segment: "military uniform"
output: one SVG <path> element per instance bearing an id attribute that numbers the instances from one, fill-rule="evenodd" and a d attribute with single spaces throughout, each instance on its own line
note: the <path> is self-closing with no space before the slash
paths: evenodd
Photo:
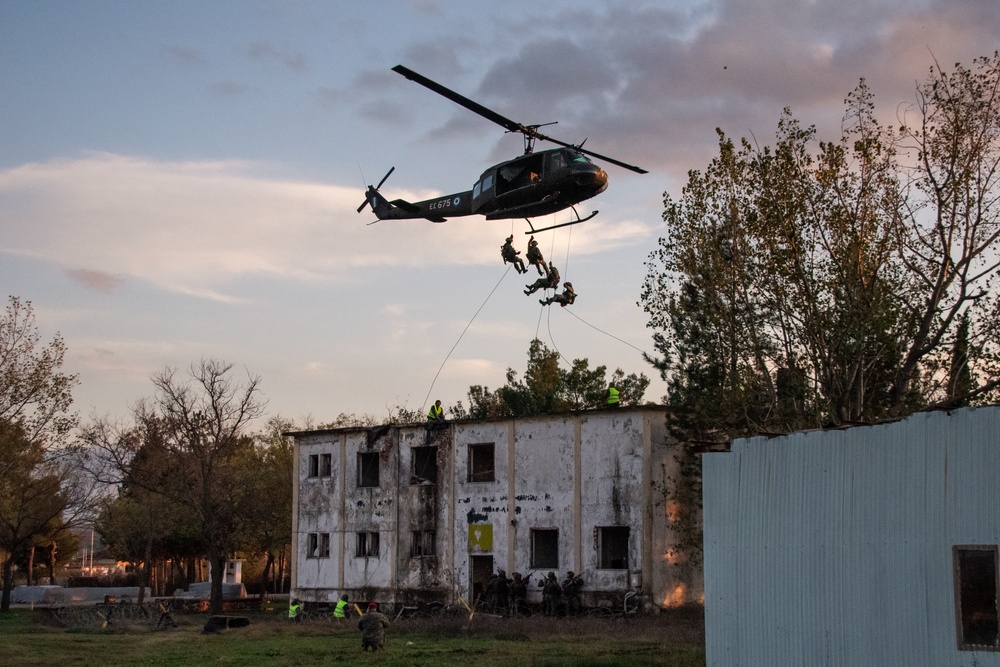
<path id="1" fill-rule="evenodd" d="M 362 639 L 361 646 L 362 650 L 366 650 L 370 647 L 374 651 L 384 648 L 385 638 L 385 629 L 389 627 L 389 622 L 387 617 L 383 614 L 377 611 L 377 604 L 370 604 L 367 612 L 362 615 L 359 621 L 358 626 L 362 634 Z"/>
<path id="2" fill-rule="evenodd" d="M 509 263 L 513 264 L 518 273 L 526 273 L 527 270 L 522 259 L 517 255 L 521 254 L 512 246 L 513 236 L 509 236 L 506 240 L 505 244 L 501 247 L 501 253 L 505 263 Z"/>
<path id="3" fill-rule="evenodd" d="M 562 585 L 563 593 L 566 601 L 567 611 L 567 615 L 574 616 L 580 614 L 581 604 L 581 591 L 584 582 L 580 576 L 575 575 L 573 571 L 569 571 Z"/>
<path id="4" fill-rule="evenodd" d="M 540 289 L 558 289 L 561 276 L 555 266 L 550 264 L 546 276 L 537 280 L 533 283 L 526 286 L 525 294 L 529 295 Z"/>
<path id="5" fill-rule="evenodd" d="M 562 590 L 553 572 L 549 572 L 547 576 L 543 581 L 539 582 L 539 586 L 542 587 L 544 613 L 548 616 L 556 616 L 560 601 Z"/>
<path id="6" fill-rule="evenodd" d="M 545 275 L 548 271 L 548 267 L 538 246 L 538 242 L 532 236 L 529 240 L 527 252 L 527 257 L 528 263 L 536 267 L 539 275 Z"/>

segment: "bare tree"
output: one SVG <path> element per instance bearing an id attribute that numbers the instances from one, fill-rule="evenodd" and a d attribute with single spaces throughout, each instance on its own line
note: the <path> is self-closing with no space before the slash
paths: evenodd
<path id="1" fill-rule="evenodd" d="M 247 454 L 253 450 L 253 440 L 245 434 L 252 421 L 262 414 L 265 405 L 259 394 L 259 378 L 250 374 L 242 384 L 232 377 L 232 365 L 214 360 L 204 360 L 192 367 L 188 378 L 179 377 L 175 369 L 167 369 L 151 378 L 156 390 L 154 397 L 139 403 L 133 410 L 134 427 L 125 427 L 100 420 L 84 429 L 82 438 L 91 457 L 90 468 L 104 483 L 123 483 L 161 496 L 165 503 L 175 504 L 188 513 L 196 527 L 210 563 L 212 584 L 210 609 L 216 614 L 222 610 L 224 572 L 227 558 L 238 549 L 254 516 L 250 509 L 253 504 L 267 501 L 256 494 L 257 485 L 246 464 Z"/>

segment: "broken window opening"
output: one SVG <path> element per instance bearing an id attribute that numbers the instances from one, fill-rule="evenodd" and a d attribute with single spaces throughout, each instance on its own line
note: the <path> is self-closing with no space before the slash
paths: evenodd
<path id="1" fill-rule="evenodd" d="M 363 558 L 379 556 L 379 538 L 380 536 L 378 532 L 357 532 L 357 538 L 356 557 Z"/>
<path id="2" fill-rule="evenodd" d="M 437 484 L 437 446 L 416 446 L 411 448 L 412 462 L 413 464 L 412 469 L 411 484 Z"/>
<path id="3" fill-rule="evenodd" d="M 378 452 L 359 452 L 357 457 L 358 465 L 357 487 L 379 487 L 379 456 Z"/>
<path id="4" fill-rule="evenodd" d="M 470 444 L 468 447 L 468 482 L 490 482 L 495 481 L 494 443 L 488 443 L 486 444 Z"/>
<path id="5" fill-rule="evenodd" d="M 959 650 L 975 651 L 990 650 L 1000 650 L 1000 617 L 998 613 L 998 545 L 966 545 L 953 547 L 954 578 L 958 643 Z"/>
<path id="6" fill-rule="evenodd" d="M 319 455 L 314 454 L 308 456 L 308 478 L 315 478 L 319 476 Z"/>
<path id="7" fill-rule="evenodd" d="M 436 532 L 432 530 L 417 530 L 412 532 L 411 557 L 429 557 L 435 555 L 435 548 Z"/>
<path id="8" fill-rule="evenodd" d="M 558 529 L 531 529 L 531 561 L 530 566 L 535 569 L 559 569 Z"/>
<path id="9" fill-rule="evenodd" d="M 628 569 L 629 536 L 631 528 L 622 526 L 598 527 L 597 530 L 599 563 L 598 569 Z"/>
<path id="10" fill-rule="evenodd" d="M 331 542 L 329 533 L 322 533 L 320 536 L 319 548 L 318 553 L 318 557 L 323 558 L 330 558 L 330 546 Z"/>
<path id="11" fill-rule="evenodd" d="M 309 533 L 307 536 L 307 558 L 328 558 L 330 555 L 330 546 L 331 542 L 329 533 Z"/>
<path id="12" fill-rule="evenodd" d="M 332 453 L 320 454 L 319 469 L 319 477 L 332 477 Z"/>
<path id="13" fill-rule="evenodd" d="M 318 556 L 319 533 L 309 533 L 307 537 L 307 558 L 317 558 Z"/>

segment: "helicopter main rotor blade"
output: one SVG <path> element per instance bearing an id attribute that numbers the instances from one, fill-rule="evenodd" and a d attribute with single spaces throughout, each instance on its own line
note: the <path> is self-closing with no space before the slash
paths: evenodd
<path id="1" fill-rule="evenodd" d="M 392 70 L 421 85 L 505 128 L 511 132 L 518 132 L 528 134 L 534 134 L 530 129 L 479 104 L 440 84 L 401 65 L 396 65 Z"/>
<path id="2" fill-rule="evenodd" d="M 526 126 L 509 119 L 474 101 L 402 65 L 396 65 L 392 70 L 495 123 L 511 132 L 518 132 L 529 138 L 547 141 L 560 145 L 638 173 L 648 173 L 648 171 L 595 152 L 590 151 L 581 147 L 546 136 L 537 132 L 538 125 Z"/>
<path id="3" fill-rule="evenodd" d="M 599 159 L 632 171 L 637 173 L 644 174 L 649 172 L 637 166 L 631 165 L 605 155 L 600 154 L 570 143 L 556 139 L 537 133 L 532 136 L 539 140 L 546 141 L 572 149 L 576 151 Z"/>

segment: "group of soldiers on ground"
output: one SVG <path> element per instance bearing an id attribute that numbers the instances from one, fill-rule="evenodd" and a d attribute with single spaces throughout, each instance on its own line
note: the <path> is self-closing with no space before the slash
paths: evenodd
<path id="1" fill-rule="evenodd" d="M 532 574 L 524 577 L 518 572 L 514 572 L 512 578 L 507 578 L 505 570 L 499 569 L 497 573 L 493 574 L 486 587 L 486 598 L 493 611 L 503 616 L 525 616 L 529 614 L 527 602 L 527 590 Z M 549 616 L 578 616 L 581 610 L 581 591 L 584 584 L 582 577 L 570 570 L 560 586 L 553 571 L 537 584 L 542 590 L 544 615 Z M 385 632 L 389 625 L 389 618 L 379 611 L 378 602 L 371 601 L 363 614 L 355 604 L 354 608 L 360 616 L 358 623 L 359 630 L 362 634 L 361 647 L 364 652 L 370 648 L 373 652 L 383 649 L 386 636 Z M 347 594 L 342 594 L 332 613 L 335 619 L 345 619 L 352 613 Z M 300 621 L 301 602 L 293 597 L 289 600 L 288 619 L 295 622 Z"/>
<path id="2" fill-rule="evenodd" d="M 526 600 L 528 584 L 533 573 L 524 578 L 519 572 L 514 572 L 511 579 L 507 577 L 505 570 L 499 569 L 497 573 L 493 574 L 487 583 L 485 591 L 486 602 L 494 611 L 502 616 L 528 616 L 529 610 Z M 549 572 L 537 585 L 542 589 L 543 611 L 546 616 L 556 616 L 560 615 L 573 616 L 579 615 L 581 608 L 581 593 L 584 583 L 581 577 L 570 570 L 560 586 L 554 572 Z"/>
<path id="3" fill-rule="evenodd" d="M 560 274 L 554 265 L 546 263 L 536 240 L 531 236 L 528 243 L 527 258 L 530 265 L 535 266 L 541 278 L 537 279 L 534 283 L 526 285 L 525 294 L 530 295 L 540 289 L 547 289 L 558 290 L 560 281 Z M 511 263 L 519 274 L 528 272 L 524 262 L 519 256 L 520 252 L 513 247 L 513 235 L 510 235 L 501 247 L 501 254 L 505 264 Z M 563 307 L 574 303 L 576 295 L 571 282 L 566 281 L 563 285 L 563 292 L 539 301 L 543 306 L 558 303 Z"/>

